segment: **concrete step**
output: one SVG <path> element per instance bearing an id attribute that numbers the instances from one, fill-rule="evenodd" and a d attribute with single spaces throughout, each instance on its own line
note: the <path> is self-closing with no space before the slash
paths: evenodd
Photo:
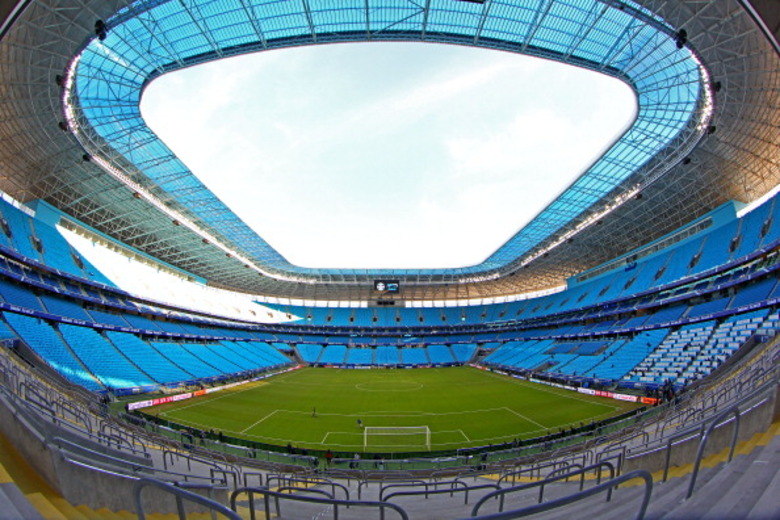
<path id="1" fill-rule="evenodd" d="M 108 520 L 124 520 L 124 518 L 120 516 L 116 513 L 106 508 L 100 508 L 95 511 L 101 519 Z"/>
<path id="2" fill-rule="evenodd" d="M 779 515 L 778 514 L 780 499 L 780 471 L 776 471 L 774 476 L 771 481 L 745 517 L 746 519 L 755 520 L 765 520 L 776 519 Z"/>
<path id="3" fill-rule="evenodd" d="M 0 519 L 18 519 L 43 520 L 44 517 L 39 513 L 14 483 L 2 483 L 0 486 Z"/>
<path id="4" fill-rule="evenodd" d="M 736 451 L 737 454 L 731 463 L 722 462 L 711 470 L 701 472 L 692 497 L 681 502 L 677 507 L 671 508 L 663 515 L 663 519 L 682 519 L 694 517 L 703 519 L 742 518 L 747 514 L 769 484 L 780 460 L 778 456 L 776 436 L 770 439 L 768 435 L 758 434 L 748 441 L 741 443 Z M 682 487 L 686 492 L 690 481 L 682 478 Z M 723 450 L 718 456 L 725 459 L 727 450 Z"/>
<path id="5" fill-rule="evenodd" d="M 70 520 L 90 520 L 84 513 L 73 506 L 66 500 L 61 497 L 49 497 L 49 501 L 65 516 Z"/>
<path id="6" fill-rule="evenodd" d="M 30 502 L 46 520 L 69 520 L 57 507 L 53 505 L 43 493 L 37 492 L 39 493 L 32 493 L 25 495 Z"/>
<path id="7" fill-rule="evenodd" d="M 93 509 L 85 505 L 79 505 L 74 507 L 79 511 L 89 520 L 102 520 L 101 516 Z"/>
<path id="8" fill-rule="evenodd" d="M 777 459 L 777 452 L 770 456 L 768 452 L 772 448 L 765 448 L 759 456 L 752 463 L 740 480 L 729 488 L 722 496 L 714 510 L 724 511 L 728 518 L 743 518 L 747 516 L 767 488 L 778 471 L 776 464 Z M 780 516 L 780 498 L 776 497 L 776 516 Z"/>

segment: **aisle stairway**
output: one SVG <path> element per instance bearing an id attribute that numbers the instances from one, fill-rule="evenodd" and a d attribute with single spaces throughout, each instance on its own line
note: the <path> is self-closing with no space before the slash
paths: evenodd
<path id="1" fill-rule="evenodd" d="M 105 508 L 94 509 L 84 505 L 72 505 L 47 484 L 21 456 L 2 434 L 0 434 L 0 520 L 135 520 L 139 517 L 133 512 L 124 510 L 115 512 Z M 147 520 L 178 520 L 177 514 L 155 514 L 146 514 Z M 187 516 L 188 520 L 211 520 L 211 513 L 194 513 Z M 263 520 L 264 516 L 262 511 L 255 516 L 259 520 Z M 238 510 L 243 514 L 247 511 Z M 218 515 L 217 519 L 224 518 Z"/>

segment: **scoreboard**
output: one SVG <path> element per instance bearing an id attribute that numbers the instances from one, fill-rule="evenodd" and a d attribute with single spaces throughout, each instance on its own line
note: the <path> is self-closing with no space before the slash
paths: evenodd
<path id="1" fill-rule="evenodd" d="M 399 280 L 374 280 L 374 289 L 375 291 L 387 294 L 394 294 L 400 292 L 400 285 Z"/>

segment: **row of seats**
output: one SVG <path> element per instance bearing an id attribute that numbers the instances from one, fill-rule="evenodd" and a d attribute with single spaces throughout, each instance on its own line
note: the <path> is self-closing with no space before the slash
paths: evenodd
<path id="1" fill-rule="evenodd" d="M 0 199 L 0 245 L 13 249 L 26 257 L 45 264 L 51 267 L 78 277 L 88 279 L 109 285 L 114 285 L 71 246 L 65 238 L 56 229 L 45 223 L 32 217 L 3 199 Z"/>
<path id="2" fill-rule="evenodd" d="M 567 336 L 588 336 L 604 332 L 621 333 L 632 327 L 661 327 L 681 319 L 695 319 L 732 308 L 776 298 L 780 289 L 776 277 L 768 276 L 742 286 L 732 295 L 694 303 L 683 302 L 658 309 L 654 312 L 625 318 L 586 323 L 581 321 L 533 328 L 505 333 L 482 333 L 471 335 L 438 336 L 436 340 L 445 344 L 437 345 L 427 344 L 429 338 L 395 338 L 396 344 L 359 348 L 355 345 L 334 343 L 335 336 L 306 335 L 307 339 L 321 341 L 325 346 L 299 344 L 299 352 L 304 360 L 310 363 L 338 365 L 418 365 L 464 363 L 469 361 L 478 347 L 493 349 L 508 340 L 551 338 L 559 340 L 549 350 L 537 352 L 518 363 L 505 363 L 516 368 L 583 377 L 620 379 L 648 354 L 635 358 L 643 350 L 636 346 L 637 340 L 607 344 L 596 341 L 562 341 Z M 0 278 L 0 296 L 7 302 L 60 316 L 87 321 L 140 329 L 150 334 L 166 332 L 178 335 L 192 334 L 218 339 L 223 335 L 234 341 L 277 339 L 277 347 L 286 348 L 295 343 L 294 338 L 283 334 L 268 335 L 249 330 L 206 327 L 192 323 L 152 319 L 147 316 L 129 313 L 116 314 L 102 310 L 83 307 L 80 302 L 47 293 L 36 294 L 27 286 Z M 192 352 L 180 353 L 179 345 L 171 342 L 166 357 L 179 359 L 173 363 L 181 370 L 164 365 L 139 372 L 122 358 L 109 356 L 105 363 L 118 367 L 116 375 L 96 378 L 98 385 L 109 389 L 174 383 L 179 381 L 219 377 L 229 374 L 264 367 L 263 363 L 247 367 L 230 359 L 210 358 L 207 345 L 190 347 L 201 361 L 191 359 Z M 106 336 L 88 328 L 64 324 L 60 331 L 75 352 L 82 344 L 100 345 Z M 107 373 L 106 367 L 85 363 L 88 372 L 96 375 Z M 655 382 L 658 374 L 642 375 L 638 382 Z M 692 374 L 676 374 L 682 385 L 691 380 Z M 499 353 L 497 358 L 487 358 L 489 363 L 503 364 Z M 398 348 L 405 342 L 414 341 L 415 348 Z M 672 371 L 662 375 L 668 379 Z M 158 356 L 151 354 L 153 360 L 159 360 Z M 75 330 L 79 337 L 72 337 Z M 652 341 L 645 344 L 656 346 Z"/>
<path id="3" fill-rule="evenodd" d="M 768 308 L 756 311 L 729 317 L 719 324 L 714 321 L 701 322 L 685 326 L 669 334 L 659 346 L 626 376 L 625 380 L 638 382 L 661 383 L 669 380 L 678 385 L 686 385 L 709 374 L 742 346 L 750 337 L 759 332 L 769 336 L 780 330 L 780 319 L 776 311 L 770 314 Z"/>
<path id="4" fill-rule="evenodd" d="M 8 328 L 54 368 L 70 380 L 91 390 L 121 390 L 139 388 L 148 390 L 163 385 L 174 386 L 199 380 L 218 379 L 289 365 L 291 360 L 266 342 L 250 341 L 179 342 L 163 341 L 148 341 L 131 333 L 111 331 L 102 333 L 92 328 L 63 323 L 53 324 L 38 318 L 5 311 L 3 317 Z"/>
<path id="5" fill-rule="evenodd" d="M 397 366 L 436 365 L 462 364 L 471 360 L 478 348 L 476 344 L 430 345 L 414 347 L 381 346 L 373 347 L 359 347 L 336 344 L 323 345 L 302 343 L 295 346 L 302 360 L 310 364 L 321 365 Z"/>
<path id="6" fill-rule="evenodd" d="M 62 296 L 43 293 L 37 294 L 28 286 L 0 277 L 0 299 L 19 306 L 60 316 L 113 326 L 134 328 L 155 333 L 163 332 L 178 335 L 222 336 L 240 339 L 264 339 L 273 342 L 275 335 L 238 328 L 217 327 L 172 319 L 162 320 L 128 312 L 116 313 L 90 307 L 86 309 L 82 303 Z M 586 323 L 580 320 L 548 327 L 558 335 L 595 333 L 640 327 L 649 327 L 672 322 L 686 318 L 697 318 L 710 314 L 741 308 L 768 300 L 780 299 L 780 284 L 775 276 L 767 276 L 756 282 L 740 286 L 733 295 L 697 302 L 692 305 L 686 302 L 661 307 L 652 312 L 645 312 L 638 315 L 617 319 L 608 319 Z M 473 341 L 502 339 L 493 333 L 454 335 L 443 338 L 442 343 L 466 343 Z M 321 335 L 303 334 L 285 342 L 299 342 L 326 343 L 332 341 L 332 335 Z M 369 338 L 368 342 L 376 346 L 380 342 L 397 345 L 410 342 L 408 338 L 390 337 L 383 340 L 379 338 Z M 425 339 L 413 338 L 412 343 L 423 343 Z"/>
<path id="7" fill-rule="evenodd" d="M 452 324 L 513 320 L 534 323 L 541 316 L 551 324 L 500 333 L 485 332 L 435 337 L 436 344 L 430 344 L 431 338 L 370 338 L 371 348 L 354 344 L 362 340 L 326 334 L 272 334 L 246 329 L 216 326 L 193 319 L 160 319 L 154 317 L 161 309 L 102 289 L 26 269 L 8 260 L 0 267 L 87 300 L 103 305 L 97 306 L 41 290 L 0 277 L 0 298 L 8 303 L 66 318 L 143 330 L 148 335 L 173 334 L 183 338 L 151 341 L 125 332 L 106 332 L 65 323 L 57 325 L 7 312 L 10 328 L 69 377 L 90 389 L 144 387 L 220 377 L 287 363 L 288 359 L 276 349 L 296 344 L 300 357 L 310 363 L 341 365 L 418 365 L 464 363 L 470 361 L 479 347 L 495 350 L 486 363 L 562 375 L 654 383 L 671 378 L 682 384 L 701 376 L 715 365 L 697 354 L 709 355 L 711 360 L 722 360 L 730 348 L 690 350 L 675 363 L 655 363 L 651 353 L 662 347 L 678 354 L 672 339 L 683 338 L 690 327 L 706 330 L 707 324 L 695 324 L 669 333 L 669 325 L 684 319 L 698 320 L 778 298 L 780 287 L 776 278 L 770 275 L 714 298 L 706 296 L 646 311 L 632 312 L 638 304 L 652 302 L 655 295 L 631 302 L 623 316 L 602 320 L 582 319 L 590 313 L 601 312 L 598 304 L 582 311 L 583 316 L 561 314 L 569 310 L 633 293 L 689 275 L 698 265 L 703 270 L 746 255 L 757 248 L 777 242 L 777 197 L 742 218 L 688 239 L 630 265 L 551 296 L 501 305 L 435 309 L 318 309 L 324 321 L 333 323 L 333 316 L 350 314 L 350 323 L 376 326 L 378 313 L 397 317 L 400 311 L 425 320 L 425 315 L 435 315 Z M 55 229 L 4 203 L 0 206 L 9 216 L 2 227 L 6 245 L 58 269 L 73 273 L 86 268 Z M 737 345 L 749 331 L 735 328 L 727 338 Z M 727 248 L 713 239 L 716 231 L 732 237 Z M 609 342 L 593 339 L 606 332 L 623 336 Z M 741 273 L 717 276 L 707 283 L 720 284 Z M 635 327 L 654 328 L 635 335 L 626 333 Z M 185 335 L 197 335 L 204 339 L 185 342 Z M 571 321 L 554 323 L 560 314 Z M 35 338 L 35 322 L 43 332 Z M 17 239 L 29 232 L 27 243 Z M 364 322 L 354 323 L 357 311 Z M 709 244 L 721 253 L 710 253 Z"/>
<path id="8" fill-rule="evenodd" d="M 780 240 L 780 203 L 777 195 L 742 217 L 712 227 L 635 262 L 624 262 L 604 274 L 574 286 L 563 292 L 535 299 L 509 303 L 477 306 L 441 308 L 322 308 L 301 306 L 275 305 L 277 309 L 300 318 L 300 323 L 315 325 L 385 327 L 431 325 L 477 324 L 534 318 L 573 310 L 638 294 L 714 268 L 745 257 L 761 247 L 771 247 Z"/>
<path id="9" fill-rule="evenodd" d="M 679 386 L 684 386 L 707 375 L 741 347 L 753 335 L 773 336 L 780 328 L 779 313 L 765 308 L 728 317 L 721 321 L 711 320 L 684 325 L 676 329 L 660 328 L 641 332 L 635 335 L 620 335 L 607 341 L 586 341 L 575 342 L 551 338 L 506 342 L 483 359 L 483 363 L 489 366 L 541 373 L 557 376 L 632 382 L 655 386 L 670 382 Z"/>

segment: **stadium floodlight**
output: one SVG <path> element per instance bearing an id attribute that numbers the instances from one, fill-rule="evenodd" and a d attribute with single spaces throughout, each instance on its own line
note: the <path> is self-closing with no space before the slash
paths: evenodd
<path id="1" fill-rule="evenodd" d="M 431 450 L 431 433 L 428 426 L 367 427 L 364 428 L 364 450 L 375 448 L 385 449 L 390 448 L 412 448 L 416 450 L 422 446 L 429 451 Z"/>

